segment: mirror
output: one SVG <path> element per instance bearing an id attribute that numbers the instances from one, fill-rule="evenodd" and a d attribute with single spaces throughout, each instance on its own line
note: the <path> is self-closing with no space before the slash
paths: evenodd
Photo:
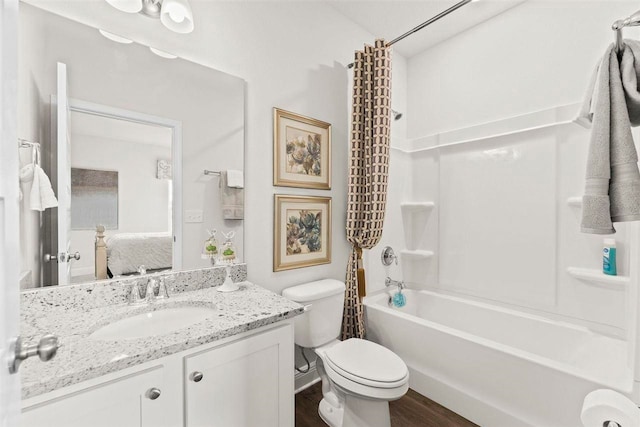
<path id="1" fill-rule="evenodd" d="M 241 79 L 182 59 L 160 56 L 145 46 L 135 43 L 119 43 L 105 37 L 96 29 L 23 3 L 20 9 L 19 35 L 18 128 L 21 174 L 21 289 L 82 282 L 137 273 L 141 265 L 149 271 L 180 270 L 208 267 L 216 257 L 206 253 L 210 230 L 216 230 L 218 243 L 224 243 L 223 233 L 233 232 L 237 262 L 243 258 L 244 179 L 244 98 L 245 82 Z M 51 181 L 52 195 L 47 188 L 47 179 Z M 104 239 L 97 229 L 104 226 Z M 103 273 L 103 253 L 107 269 Z"/>

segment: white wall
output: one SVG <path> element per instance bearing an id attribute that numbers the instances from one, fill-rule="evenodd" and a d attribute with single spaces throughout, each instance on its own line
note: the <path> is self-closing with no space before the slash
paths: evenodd
<path id="1" fill-rule="evenodd" d="M 435 210 L 429 217 L 419 248 L 435 251 L 435 258 L 403 269 L 404 277 L 415 285 L 477 297 L 582 323 L 599 330 L 623 336 L 630 320 L 625 300 L 630 296 L 624 288 L 595 286 L 569 277 L 567 267 L 601 268 L 602 237 L 579 234 L 580 209 L 566 205 L 567 198 L 582 195 L 588 132 L 576 125 L 556 130 L 531 132 L 487 140 L 476 138 L 483 135 L 521 129 L 530 119 L 502 120 L 581 101 L 595 65 L 613 39 L 612 22 L 635 11 L 638 2 L 600 1 L 539 1 L 531 0 L 409 59 L 408 64 L 408 147 L 426 146 L 467 139 L 473 141 L 459 147 L 420 152 L 411 155 L 411 200 L 436 202 Z M 620 274 L 629 274 L 630 228 L 621 224 L 618 235 Z M 626 37 L 636 37 L 638 30 L 626 30 Z"/>
<path id="2" fill-rule="evenodd" d="M 408 132 L 410 139 L 461 128 L 577 102 L 583 99 L 586 86 L 597 61 L 603 55 L 605 48 L 614 41 L 611 25 L 615 20 L 628 16 L 638 9 L 638 1 L 529 0 L 418 55 L 411 57 L 408 62 L 408 102 L 410 114 Z M 625 37 L 633 38 L 639 34 L 638 29 L 625 29 Z"/>
<path id="3" fill-rule="evenodd" d="M 72 134 L 71 167 L 76 168 L 118 171 L 118 229 L 107 229 L 106 235 L 111 236 L 118 233 L 171 232 L 169 194 L 171 181 L 156 179 L 157 159 L 171 159 L 170 139 L 163 145 L 137 143 L 133 141 L 117 140 L 85 135 Z M 81 260 L 72 262 L 72 276 L 94 275 L 95 250 L 94 252 L 95 230 L 72 230 L 71 234 L 72 250 L 81 252 Z"/>

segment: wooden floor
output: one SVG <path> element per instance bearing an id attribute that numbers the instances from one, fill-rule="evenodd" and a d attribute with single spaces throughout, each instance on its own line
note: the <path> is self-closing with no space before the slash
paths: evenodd
<path id="1" fill-rule="evenodd" d="M 400 399 L 390 403 L 391 427 L 477 427 L 475 424 L 429 399 L 410 389 L 408 393 Z M 296 408 L 296 427 L 327 427 L 318 414 L 318 405 L 322 398 L 321 383 L 317 383 L 311 387 L 296 394 L 295 402 Z"/>

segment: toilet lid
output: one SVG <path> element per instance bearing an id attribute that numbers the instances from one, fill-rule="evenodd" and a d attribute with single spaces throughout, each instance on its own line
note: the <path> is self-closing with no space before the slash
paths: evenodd
<path id="1" fill-rule="evenodd" d="M 407 378 L 408 370 L 406 365 L 401 358 L 388 349 L 370 341 L 352 338 L 335 345 L 326 351 L 325 356 L 331 367 L 339 374 L 359 383 L 373 386 L 388 387 L 395 387 Z"/>

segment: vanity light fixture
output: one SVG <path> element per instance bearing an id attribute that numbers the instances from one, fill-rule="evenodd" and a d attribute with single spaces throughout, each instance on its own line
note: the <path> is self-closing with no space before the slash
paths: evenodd
<path id="1" fill-rule="evenodd" d="M 175 59 L 178 57 L 177 56 L 153 47 L 149 47 L 150 50 L 155 54 L 163 58 L 170 59 Z"/>
<path id="2" fill-rule="evenodd" d="M 194 28 L 193 14 L 188 0 L 105 0 L 112 6 L 121 11 L 131 13 L 139 13 L 152 18 L 159 19 L 165 27 L 174 32 L 184 34 L 192 32 Z"/>
<path id="3" fill-rule="evenodd" d="M 99 31 L 102 35 L 108 39 L 118 43 L 126 44 L 130 44 L 134 42 L 133 41 L 124 37 L 109 32 L 101 29 L 99 29 Z"/>
<path id="4" fill-rule="evenodd" d="M 119 10 L 123 12 L 132 13 L 137 13 L 141 11 L 142 7 L 143 0 L 106 0 L 110 5 Z"/>

